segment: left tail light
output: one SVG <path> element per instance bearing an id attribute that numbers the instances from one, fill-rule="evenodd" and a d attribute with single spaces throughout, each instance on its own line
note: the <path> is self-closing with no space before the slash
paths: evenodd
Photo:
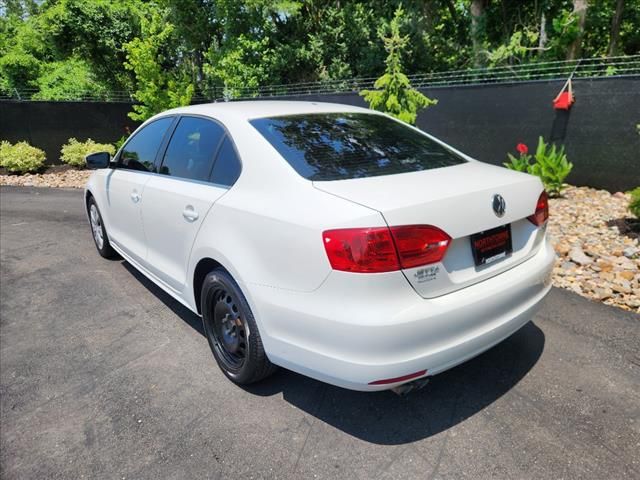
<path id="1" fill-rule="evenodd" d="M 534 225 L 539 226 L 543 225 L 548 219 L 549 215 L 548 196 L 546 192 L 547 191 L 543 191 L 540 196 L 537 202 L 535 212 L 532 216 L 527 217 Z"/>
<path id="2" fill-rule="evenodd" d="M 451 240 L 450 236 L 443 231 L 436 227 L 425 225 L 408 225 L 406 226 L 341 229 L 323 231 L 323 243 L 332 268 L 336 270 L 361 273 L 379 273 L 411 268 L 438 262 L 442 260 Z"/>

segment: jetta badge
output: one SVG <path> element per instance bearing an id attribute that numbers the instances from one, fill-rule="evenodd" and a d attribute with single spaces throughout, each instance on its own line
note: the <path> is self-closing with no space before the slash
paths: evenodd
<path id="1" fill-rule="evenodd" d="M 492 204 L 494 212 L 495 213 L 497 217 L 503 217 L 506 211 L 506 203 L 503 197 L 499 194 L 495 194 L 493 197 L 493 201 Z"/>

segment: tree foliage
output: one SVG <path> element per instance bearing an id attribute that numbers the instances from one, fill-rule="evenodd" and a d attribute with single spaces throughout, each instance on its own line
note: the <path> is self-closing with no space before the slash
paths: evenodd
<path id="1" fill-rule="evenodd" d="M 399 6 L 390 25 L 390 33 L 388 37 L 381 34 L 388 55 L 385 62 L 386 66 L 385 72 L 374 84 L 375 90 L 363 90 L 361 94 L 369 104 L 372 109 L 382 111 L 410 124 L 415 124 L 417 112 L 421 109 L 437 103 L 411 87 L 409 79 L 402 71 L 401 55 L 407 47 L 409 40 L 408 36 L 402 36 L 400 32 L 400 23 L 404 12 Z"/>
<path id="2" fill-rule="evenodd" d="M 171 46 L 174 41 L 174 26 L 168 20 L 167 12 L 160 12 L 153 10 L 149 18 L 142 18 L 141 27 L 141 36 L 135 38 L 123 46 L 127 53 L 125 67 L 134 72 L 137 82 L 137 88 L 132 96 L 140 103 L 133 105 L 133 111 L 128 114 L 134 120 L 145 120 L 155 114 L 167 109 L 189 104 L 194 91 L 194 87 L 184 70 L 177 68 L 170 68 L 181 59 L 171 56 Z"/>
<path id="3" fill-rule="evenodd" d="M 195 93 L 210 96 L 224 91 L 231 98 L 259 85 L 338 80 L 354 77 L 378 77 L 386 72 L 385 58 L 389 55 L 377 34 L 388 29 L 399 4 L 406 11 L 401 26 L 406 42 L 402 63 L 405 74 L 485 66 L 500 66 L 528 62 L 562 60 L 579 51 L 585 57 L 640 53 L 640 1 L 602 0 L 588 1 L 583 25 L 576 5 L 586 0 L 492 0 L 356 0 L 347 2 L 334 0 L 5 0 L 0 1 L 0 93 L 34 91 L 40 99 L 74 97 L 84 88 L 94 92 L 135 92 L 135 98 L 150 106 L 143 116 L 165 105 L 183 103 L 188 96 L 187 82 Z"/>

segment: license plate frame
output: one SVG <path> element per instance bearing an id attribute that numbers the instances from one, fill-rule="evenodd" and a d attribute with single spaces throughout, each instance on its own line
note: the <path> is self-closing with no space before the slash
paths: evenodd
<path id="1" fill-rule="evenodd" d="M 512 242 L 511 225 L 507 224 L 495 228 L 479 232 L 471 235 L 470 240 L 471 248 L 475 264 L 478 268 L 488 265 L 511 255 L 513 251 Z"/>

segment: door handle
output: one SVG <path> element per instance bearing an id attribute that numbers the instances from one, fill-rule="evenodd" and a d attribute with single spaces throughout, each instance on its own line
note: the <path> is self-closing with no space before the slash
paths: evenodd
<path id="1" fill-rule="evenodd" d="M 130 194 L 131 199 L 134 203 L 138 203 L 139 202 L 141 198 L 140 194 L 139 194 L 135 191 Z"/>
<path id="2" fill-rule="evenodd" d="M 189 222 L 193 222 L 199 218 L 199 214 L 194 210 L 193 206 L 189 205 L 187 206 L 186 206 L 182 213 L 183 217 Z"/>

